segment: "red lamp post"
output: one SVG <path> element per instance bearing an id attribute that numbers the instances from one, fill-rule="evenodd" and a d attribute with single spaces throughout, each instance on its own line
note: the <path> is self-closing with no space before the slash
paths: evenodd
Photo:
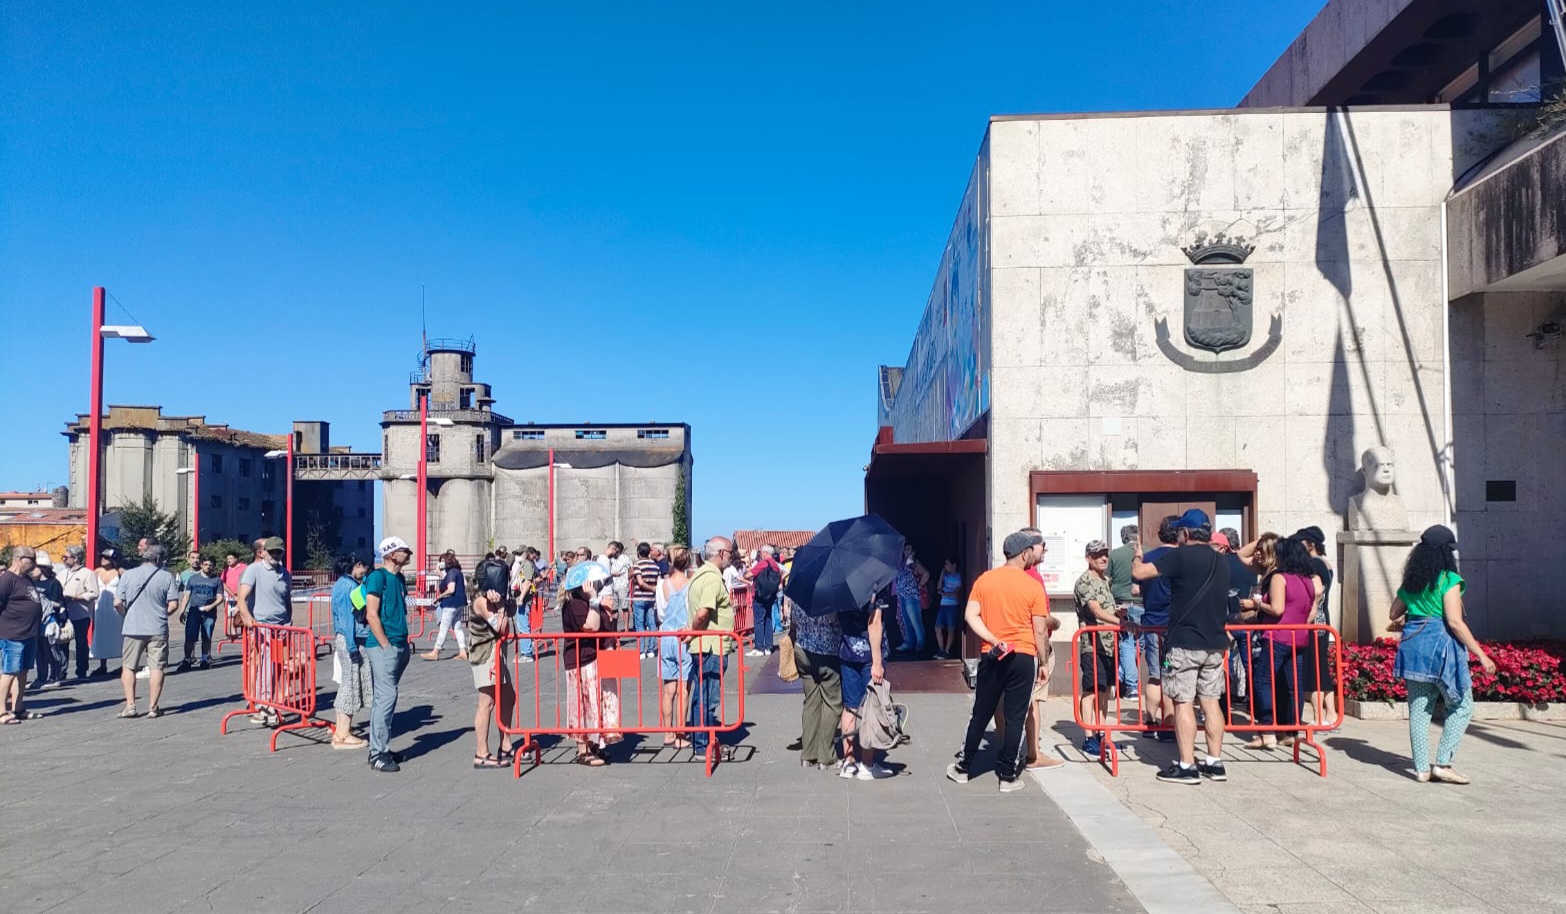
<path id="1" fill-rule="evenodd" d="M 265 459 L 273 460 L 281 458 L 285 460 L 285 527 L 284 532 L 285 554 L 285 567 L 291 574 L 293 571 L 292 562 L 293 534 L 292 526 L 293 514 L 293 476 L 294 466 L 293 431 L 289 431 L 286 449 L 268 451 L 264 455 Z"/>
<path id="2" fill-rule="evenodd" d="M 416 511 L 418 516 L 418 524 L 416 533 L 417 561 L 417 591 L 422 595 L 426 587 L 427 545 L 427 488 L 428 466 L 428 391 L 419 391 L 420 427 L 419 455 L 417 473 Z"/>
<path id="3" fill-rule="evenodd" d="M 548 492 L 549 496 L 548 515 L 548 549 L 547 558 L 551 568 L 553 568 L 556 560 L 555 539 L 555 470 L 554 449 L 550 448 L 548 454 Z"/>
<path id="4" fill-rule="evenodd" d="M 135 343 L 151 342 L 154 338 L 140 325 L 104 325 L 106 291 L 104 287 L 94 287 L 91 314 L 90 383 L 90 411 L 89 422 L 86 489 L 86 559 L 88 568 L 96 568 L 100 520 L 101 484 L 101 444 L 103 401 L 103 342 L 105 338 L 118 338 Z"/>

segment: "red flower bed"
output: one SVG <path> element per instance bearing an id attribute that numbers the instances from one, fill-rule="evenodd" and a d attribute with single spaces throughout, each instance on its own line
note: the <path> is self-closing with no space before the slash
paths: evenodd
<path id="1" fill-rule="evenodd" d="M 1483 642 L 1484 647 L 1496 664 L 1496 674 L 1486 674 L 1476 659 L 1470 659 L 1475 701 L 1505 701 L 1535 704 L 1566 701 L 1566 643 L 1549 641 L 1522 642 Z M 1398 641 L 1384 637 L 1369 645 L 1343 644 L 1342 649 L 1342 680 L 1346 699 L 1366 701 L 1402 701 L 1407 699 L 1406 686 L 1392 674 Z"/>

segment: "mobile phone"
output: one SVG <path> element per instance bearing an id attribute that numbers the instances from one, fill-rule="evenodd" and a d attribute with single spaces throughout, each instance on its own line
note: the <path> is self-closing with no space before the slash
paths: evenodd
<path id="1" fill-rule="evenodd" d="M 989 654 L 992 660 L 1000 660 L 1012 653 L 1014 649 L 1013 645 L 1007 642 L 1000 642 L 991 646 L 989 650 Z"/>

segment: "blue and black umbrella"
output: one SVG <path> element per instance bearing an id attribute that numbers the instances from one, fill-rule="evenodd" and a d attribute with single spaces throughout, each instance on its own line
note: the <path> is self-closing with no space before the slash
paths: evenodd
<path id="1" fill-rule="evenodd" d="M 893 582 L 901 567 L 904 537 L 878 515 L 872 514 L 833 522 L 795 552 L 785 595 L 811 617 L 863 608 L 875 594 Z"/>

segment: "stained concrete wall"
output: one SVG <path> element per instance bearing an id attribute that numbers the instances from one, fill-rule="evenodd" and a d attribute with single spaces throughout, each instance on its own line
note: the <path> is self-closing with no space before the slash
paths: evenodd
<path id="1" fill-rule="evenodd" d="M 613 465 L 590 469 L 556 469 L 556 551 L 587 545 L 597 554 L 612 539 L 629 545 L 636 541 L 670 541 L 673 533 L 672 509 L 681 469 L 679 464 L 647 468 Z M 548 471 L 546 466 L 519 470 L 495 469 L 495 542 L 511 546 L 532 545 L 542 550 L 548 549 Z"/>
<path id="2" fill-rule="evenodd" d="M 1442 459 L 1450 440 L 1444 417 L 1441 203 L 1457 174 L 1474 161 L 1463 113 L 1432 110 L 1283 111 L 1009 119 L 992 122 L 990 208 L 992 305 L 991 524 L 995 536 L 1028 523 L 1029 470 L 1250 469 L 1259 474 L 1259 527 L 1286 533 L 1310 524 L 1341 530 L 1348 497 L 1359 489 L 1358 456 L 1370 445 L 1385 443 L 1397 450 L 1399 489 L 1415 527 L 1442 521 L 1448 506 Z M 1183 275 L 1190 262 L 1182 250 L 1202 229 L 1245 235 L 1257 246 L 1245 264 L 1255 271 L 1252 341 L 1223 360 L 1243 359 L 1263 345 L 1275 316 L 1282 330 L 1278 350 L 1251 370 L 1217 375 L 1187 371 L 1160 352 L 1154 322 L 1165 319 L 1175 348 L 1206 362 L 1183 341 Z"/>
<path id="3" fill-rule="evenodd" d="M 1296 107 L 1311 104 L 1314 97 L 1397 16 L 1413 4 L 1414 0 L 1330 0 L 1240 102 L 1239 107 Z"/>
<path id="4" fill-rule="evenodd" d="M 1557 341 L 1537 347 L 1526 335 L 1544 321 L 1566 321 L 1566 291 L 1474 294 L 1452 303 L 1451 330 L 1458 532 L 1461 570 L 1468 582 L 1465 605 L 1477 631 L 1490 638 L 1566 637 L 1566 618 L 1551 610 L 1566 587 L 1566 562 L 1561 543 L 1561 518 L 1566 515 L 1566 378 L 1566 343 Z M 1515 501 L 1487 500 L 1487 481 L 1515 482 Z"/>

